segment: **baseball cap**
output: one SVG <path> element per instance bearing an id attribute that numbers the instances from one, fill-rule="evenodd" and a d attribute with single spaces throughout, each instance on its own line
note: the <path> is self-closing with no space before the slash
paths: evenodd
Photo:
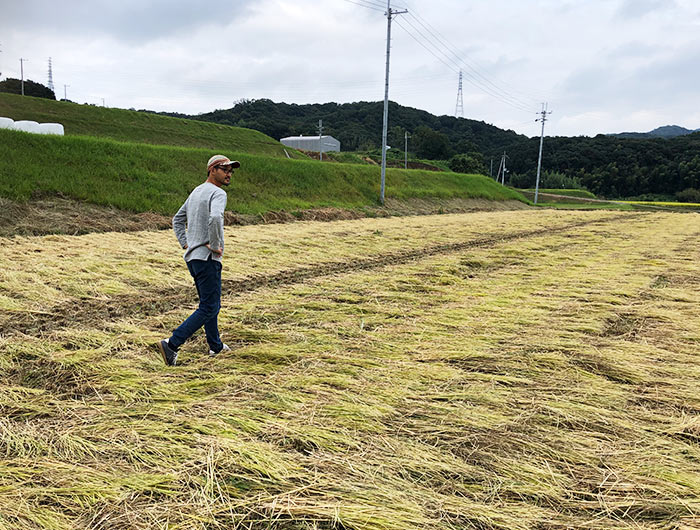
<path id="1" fill-rule="evenodd" d="M 207 171 L 211 170 L 213 166 L 220 165 L 230 165 L 234 168 L 240 168 L 240 161 L 232 161 L 224 155 L 213 155 L 209 160 L 207 164 Z"/>

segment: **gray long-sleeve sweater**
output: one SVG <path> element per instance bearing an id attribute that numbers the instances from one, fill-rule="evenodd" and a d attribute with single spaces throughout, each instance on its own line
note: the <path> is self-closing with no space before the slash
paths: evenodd
<path id="1" fill-rule="evenodd" d="M 182 248 L 187 247 L 184 257 L 185 261 L 198 260 L 208 260 L 210 256 L 213 260 L 221 261 L 221 256 L 213 253 L 206 247 L 207 243 L 213 249 L 221 248 L 223 252 L 224 245 L 223 228 L 223 221 L 227 198 L 226 192 L 212 183 L 206 182 L 195 188 L 173 218 L 172 222 L 175 234 Z"/>

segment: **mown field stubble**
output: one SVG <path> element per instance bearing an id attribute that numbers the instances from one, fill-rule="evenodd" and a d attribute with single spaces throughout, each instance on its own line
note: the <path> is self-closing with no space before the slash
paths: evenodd
<path id="1" fill-rule="evenodd" d="M 700 528 L 700 225 L 696 214 L 613 212 L 521 211 L 227 228 L 221 333 L 233 352 L 210 360 L 202 335 L 181 349 L 181 366 L 166 368 L 152 346 L 193 310 L 194 290 L 171 231 L 5 239 L 0 260 L 0 529 L 216 529 L 220 528 L 359 529 Z"/>

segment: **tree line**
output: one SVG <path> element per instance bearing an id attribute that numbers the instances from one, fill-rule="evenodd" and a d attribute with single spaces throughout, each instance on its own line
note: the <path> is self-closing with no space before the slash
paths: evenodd
<path id="1" fill-rule="evenodd" d="M 625 138 L 617 136 L 599 135 L 592 137 L 545 137 L 543 161 L 543 184 L 548 187 L 574 186 L 584 188 L 598 195 L 612 198 L 651 195 L 671 196 L 689 190 L 700 190 L 700 133 L 672 138 Z M 405 133 L 409 133 L 408 150 L 413 157 L 431 160 L 449 160 L 449 167 L 456 171 L 489 173 L 492 159 L 496 167 L 504 150 L 508 155 L 508 182 L 519 187 L 534 187 L 540 138 L 530 138 L 480 121 L 448 116 L 436 116 L 424 111 L 390 102 L 390 127 L 388 131 L 388 143 L 393 149 L 404 151 Z M 382 102 L 333 103 L 304 105 L 276 103 L 268 99 L 238 101 L 232 108 L 193 116 L 177 115 L 258 130 L 276 139 L 299 135 L 316 135 L 318 120 L 323 119 L 324 133 L 339 139 L 343 151 L 371 151 L 381 148 Z"/>
<path id="2" fill-rule="evenodd" d="M 56 98 L 54 91 L 42 84 L 29 80 L 24 80 L 24 95 L 55 100 Z M 22 94 L 22 82 L 20 79 L 12 78 L 8 78 L 0 82 L 0 92 L 16 94 Z"/>
<path id="3" fill-rule="evenodd" d="M 543 166 L 554 179 L 566 177 L 568 186 L 585 188 L 599 196 L 613 198 L 678 195 L 682 199 L 688 200 L 694 197 L 700 202 L 700 132 L 668 139 L 656 138 L 630 139 L 601 135 L 593 137 L 545 137 L 543 159 Z M 531 187 L 535 185 L 539 138 L 532 138 L 526 141 L 512 144 L 508 149 L 511 182 L 517 187 Z"/>
<path id="4" fill-rule="evenodd" d="M 318 135 L 318 121 L 323 120 L 323 132 L 339 140 L 343 151 L 367 151 L 380 148 L 383 116 L 383 102 L 360 102 L 343 104 L 333 103 L 301 105 L 282 103 L 275 103 L 268 99 L 238 101 L 232 108 L 193 116 L 172 114 L 181 117 L 187 117 L 258 130 L 278 140 L 286 136 Z M 387 141 L 392 148 L 404 151 L 405 132 L 410 133 L 409 150 L 419 158 L 438 160 L 445 160 L 456 154 L 474 151 L 484 152 L 501 149 L 517 140 L 523 140 L 527 138 L 512 131 L 506 131 L 481 121 L 454 118 L 449 116 L 436 116 L 422 110 L 406 107 L 390 102 L 390 126 Z"/>
<path id="5" fill-rule="evenodd" d="M 546 137 L 544 146 L 542 188 L 581 187 L 603 197 L 675 196 L 687 200 L 700 201 L 700 131 L 692 134 L 670 138 L 628 138 L 612 135 L 598 135 L 594 137 Z M 496 167 L 504 150 L 508 155 L 508 174 L 506 182 L 518 187 L 528 188 L 535 185 L 539 138 L 530 138 L 480 121 L 449 116 L 436 116 L 424 111 L 390 102 L 390 124 L 387 141 L 395 157 L 403 153 L 407 132 L 409 155 L 419 159 L 448 161 L 442 165 L 459 172 L 489 174 L 492 159 Z M 323 120 L 324 132 L 339 140 L 343 151 L 375 151 L 380 149 L 384 102 L 331 103 L 302 105 L 273 102 L 269 99 L 239 100 L 230 108 L 193 116 L 175 113 L 160 113 L 167 115 L 213 122 L 258 130 L 276 139 L 288 136 L 317 135 L 318 120 Z M 25 95 L 55 99 L 55 93 L 39 83 L 27 80 L 24 84 Z M 21 93 L 21 80 L 9 78 L 0 83 L 0 92 Z"/>

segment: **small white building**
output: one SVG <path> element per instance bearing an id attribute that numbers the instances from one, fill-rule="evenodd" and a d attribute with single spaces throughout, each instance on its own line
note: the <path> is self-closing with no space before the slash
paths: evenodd
<path id="1" fill-rule="evenodd" d="M 340 152 L 340 142 L 332 136 L 325 135 L 323 136 L 294 136 L 283 138 L 280 141 L 283 145 L 297 149 L 314 152 Z"/>

